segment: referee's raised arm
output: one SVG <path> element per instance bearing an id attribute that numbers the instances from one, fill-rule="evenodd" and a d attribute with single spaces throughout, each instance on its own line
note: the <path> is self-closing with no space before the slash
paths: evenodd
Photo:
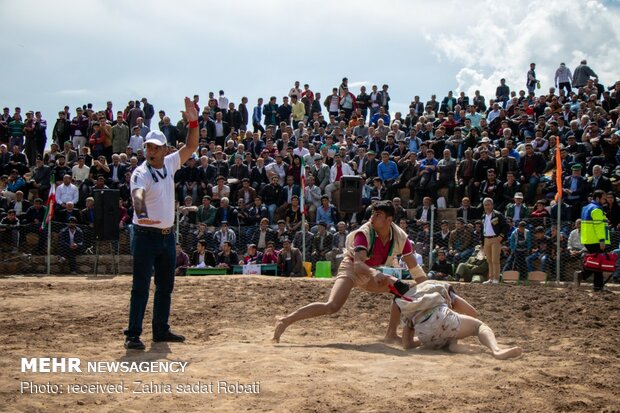
<path id="1" fill-rule="evenodd" d="M 198 114 L 193 102 L 189 97 L 185 97 L 185 110 L 183 112 L 186 116 L 186 118 L 189 123 L 189 130 L 187 140 L 184 146 L 179 151 L 180 163 L 183 164 L 197 151 L 199 142 Z"/>

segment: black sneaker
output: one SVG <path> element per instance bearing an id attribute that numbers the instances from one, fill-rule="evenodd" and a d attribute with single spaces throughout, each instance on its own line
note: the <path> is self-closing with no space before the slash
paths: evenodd
<path id="1" fill-rule="evenodd" d="M 138 336 L 133 336 L 135 337 L 127 337 L 124 343 L 124 347 L 127 349 L 136 350 L 145 350 L 145 346 Z"/>
<path id="2" fill-rule="evenodd" d="M 169 330 L 164 335 L 157 337 L 153 337 L 153 341 L 156 342 L 183 342 L 185 341 L 185 337 L 181 335 L 177 334 L 174 333 Z"/>

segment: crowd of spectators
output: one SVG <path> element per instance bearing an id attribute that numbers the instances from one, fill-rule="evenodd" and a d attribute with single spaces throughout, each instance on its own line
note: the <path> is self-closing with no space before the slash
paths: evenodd
<path id="1" fill-rule="evenodd" d="M 563 198 L 562 219 L 573 224 L 594 188 L 608 191 L 606 208 L 611 230 L 620 230 L 620 209 L 612 184 L 620 177 L 619 122 L 620 81 L 605 88 L 584 61 L 573 75 L 563 64 L 555 74 L 556 86 L 541 94 L 533 64 L 527 74 L 526 89 L 516 91 L 501 78 L 494 97 L 487 100 L 477 90 L 474 96 L 449 91 L 441 101 L 434 95 L 424 103 L 415 95 L 406 113 L 390 110 L 389 85 L 350 90 L 346 78 L 325 97 L 296 81 L 286 96 L 259 100 L 252 108 L 244 96 L 238 106 L 223 93 L 210 93 L 204 106 L 197 94 L 193 100 L 199 112 L 200 141 L 198 151 L 175 175 L 181 242 L 189 257 L 200 257 L 199 262 L 229 267 L 235 263 L 278 263 L 278 251 L 285 249 L 288 261 L 305 242 L 305 260 L 332 262 L 335 269 L 347 233 L 368 219 L 372 202 L 391 199 L 396 207 L 395 222 L 407 230 L 422 257 L 436 252 L 438 265 L 434 272 L 447 277 L 444 264 L 466 263 L 480 243 L 480 205 L 483 198 L 493 198 L 495 209 L 507 215 L 512 229 L 506 237 L 506 264 L 532 268 L 537 259 L 544 270 L 553 265 L 551 220 L 555 218 L 556 172 L 556 144 L 561 144 Z M 171 152 L 185 143 L 189 125 L 183 117 L 175 124 L 163 109 L 157 112 L 146 98 L 129 102 L 123 110 L 115 111 L 111 101 L 100 111 L 90 104 L 61 110 L 51 131 L 41 113 L 4 108 L 0 121 L 0 231 L 3 247 L 19 248 L 20 225 L 40 228 L 50 187 L 55 184 L 56 200 L 54 219 L 63 228 L 74 222 L 88 230 L 94 226 L 93 190 L 107 188 L 120 189 L 120 229 L 131 228 L 132 210 L 130 188 L 131 172 L 145 160 L 142 141 L 153 127 L 164 132 Z M 360 176 L 364 182 L 361 206 L 357 213 L 338 211 L 340 182 L 344 176 Z M 458 221 L 440 222 L 431 250 L 430 207 L 457 208 Z M 83 237 L 84 248 L 93 243 L 92 230 Z M 306 177 L 305 192 L 301 194 L 302 167 Z M 49 133 L 51 137 L 51 149 L 45 150 Z M 415 209 L 415 220 L 405 209 Z M 565 249 L 570 256 L 575 243 Z M 569 239 L 568 229 L 559 236 Z M 41 240 L 36 249 L 45 250 Z M 304 209 L 306 226 L 301 225 Z"/>

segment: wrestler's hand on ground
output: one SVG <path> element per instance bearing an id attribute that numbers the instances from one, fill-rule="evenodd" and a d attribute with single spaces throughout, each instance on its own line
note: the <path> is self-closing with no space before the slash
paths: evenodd
<path id="1" fill-rule="evenodd" d="M 138 220 L 138 223 L 141 225 L 155 225 L 160 223 L 162 222 L 158 220 L 154 220 L 147 218 L 142 218 Z"/>
<path id="2" fill-rule="evenodd" d="M 181 112 L 184 113 L 188 122 L 196 120 L 198 120 L 198 114 L 195 106 L 193 101 L 188 97 L 185 97 L 185 110 Z"/>

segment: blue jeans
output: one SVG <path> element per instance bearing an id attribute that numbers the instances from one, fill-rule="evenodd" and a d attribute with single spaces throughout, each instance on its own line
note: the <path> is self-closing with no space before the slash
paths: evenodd
<path id="1" fill-rule="evenodd" d="M 541 270 L 545 272 L 547 272 L 547 265 L 549 260 L 549 256 L 545 253 L 541 251 L 538 251 L 528 256 L 526 259 L 527 268 L 528 272 L 534 271 L 534 262 L 538 259 L 540 259 L 541 263 Z"/>
<path id="2" fill-rule="evenodd" d="M 154 338 L 160 337 L 169 331 L 168 319 L 170 314 L 171 296 L 174 286 L 174 276 L 176 259 L 175 240 L 174 232 L 165 235 L 145 231 L 134 226 L 134 232 L 132 249 L 133 253 L 133 281 L 131 293 L 129 319 L 129 326 L 124 333 L 129 337 L 140 336 L 142 332 L 142 325 L 147 303 L 148 303 L 151 275 L 155 267 L 155 288 L 152 325 L 152 333 Z"/>
<path id="3" fill-rule="evenodd" d="M 526 196 L 526 201 L 529 203 L 533 203 L 535 200 L 537 188 L 540 181 L 540 178 L 536 176 L 532 175 L 527 179 L 528 185 L 528 190 Z"/>

